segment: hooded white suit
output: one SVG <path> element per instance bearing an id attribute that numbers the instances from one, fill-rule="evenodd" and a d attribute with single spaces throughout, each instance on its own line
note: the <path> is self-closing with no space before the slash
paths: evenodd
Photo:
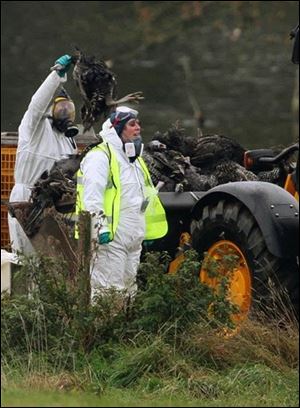
<path id="1" fill-rule="evenodd" d="M 73 154 L 77 153 L 77 149 L 73 147 L 71 141 L 60 132 L 51 126 L 51 120 L 47 118 L 52 104 L 54 95 L 61 83 L 66 82 L 66 76 L 60 77 L 54 70 L 42 84 L 33 96 L 19 127 L 18 132 L 19 136 L 14 175 L 15 180 L 15 184 L 10 195 L 10 202 L 21 201 L 28 201 L 31 193 L 31 189 L 36 181 L 45 170 L 50 170 L 55 161 L 59 160 L 68 154 Z M 10 239 L 13 251 L 21 250 L 26 254 L 34 253 L 34 249 L 22 228 L 15 218 L 8 216 Z"/>
<path id="2" fill-rule="evenodd" d="M 92 296 L 96 289 L 114 287 L 119 290 L 126 289 L 133 294 L 136 289 L 136 275 L 145 233 L 145 218 L 140 209 L 145 198 L 145 184 L 142 170 L 137 160 L 131 163 L 123 150 L 123 143 L 108 119 L 104 123 L 100 134 L 105 142 L 109 143 L 113 148 L 120 166 L 120 181 L 121 185 L 120 212 L 119 223 L 113 241 L 107 244 L 97 245 L 91 264 L 91 276 Z M 84 193 L 83 198 L 85 211 L 98 214 L 100 210 L 104 211 L 104 194 L 108 180 L 109 170 L 109 163 L 107 155 L 102 151 L 91 151 L 86 155 L 81 164 L 81 170 L 83 174 Z M 92 238 L 97 238 L 97 231 L 92 220 Z M 104 223 L 101 228 L 100 233 L 109 231 Z M 128 107 L 119 107 L 117 111 L 129 111 Z"/>

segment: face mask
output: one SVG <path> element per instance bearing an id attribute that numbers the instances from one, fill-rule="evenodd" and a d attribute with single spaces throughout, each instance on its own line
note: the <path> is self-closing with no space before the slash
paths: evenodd
<path id="1" fill-rule="evenodd" d="M 75 115 L 75 107 L 72 101 L 65 99 L 55 101 L 52 113 L 53 125 L 56 129 L 63 133 L 68 138 L 76 136 L 79 132 L 78 127 L 74 125 Z"/>
<path id="2" fill-rule="evenodd" d="M 142 156 L 144 145 L 142 142 L 142 139 L 140 135 L 130 142 L 128 142 L 124 143 L 124 150 L 126 154 L 127 157 L 129 158 L 130 162 L 134 162 L 135 161 L 137 157 Z"/>
<path id="3" fill-rule="evenodd" d="M 66 120 L 68 119 L 62 120 L 57 120 L 53 119 L 53 126 L 58 130 L 63 133 L 67 138 L 74 137 L 79 133 L 79 131 L 78 127 L 73 124 L 73 122 Z"/>

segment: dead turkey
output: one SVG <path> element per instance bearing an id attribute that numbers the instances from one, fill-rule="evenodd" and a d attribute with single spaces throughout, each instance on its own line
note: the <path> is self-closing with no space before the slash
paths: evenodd
<path id="1" fill-rule="evenodd" d="M 75 64 L 73 72 L 73 77 L 83 99 L 83 105 L 81 109 L 81 115 L 84 131 L 88 130 L 92 127 L 94 123 L 106 118 L 115 109 L 118 104 L 128 102 L 137 102 L 142 99 L 144 99 L 141 92 L 135 92 L 127 95 L 117 101 L 117 83 L 116 76 L 108 67 L 104 61 L 93 56 L 88 56 L 77 49 L 72 58 Z"/>
<path id="2" fill-rule="evenodd" d="M 237 181 L 257 180 L 259 178 L 250 171 L 248 171 L 242 166 L 245 149 L 241 145 L 230 138 L 222 135 L 211 135 L 205 136 L 201 135 L 191 136 L 187 136 L 184 129 L 180 127 L 179 122 L 177 122 L 164 133 L 158 132 L 154 133 L 153 140 L 146 146 L 145 153 L 145 160 L 149 168 L 151 175 L 155 182 L 162 181 L 165 183 L 161 191 L 206 191 L 215 186 L 220 184 Z"/>
<path id="3" fill-rule="evenodd" d="M 181 128 L 179 122 L 176 122 L 164 133 L 157 132 L 153 138 L 166 145 L 168 148 L 176 150 L 186 156 L 190 157 L 190 160 L 193 165 L 199 168 L 214 168 L 220 161 L 227 160 L 231 160 L 241 165 L 243 164 L 243 158 L 245 150 L 239 143 L 228 137 L 223 135 L 201 135 L 189 136 L 185 134 L 185 129 Z"/>
<path id="4" fill-rule="evenodd" d="M 59 212 L 65 214 L 74 211 L 76 199 L 76 176 L 80 166 L 80 162 L 91 149 L 101 142 L 100 140 L 87 146 L 81 153 L 72 155 L 55 162 L 50 170 L 45 170 L 38 179 L 33 186 L 28 205 L 26 209 L 26 215 L 22 223 L 24 230 L 28 236 L 33 236 L 39 228 L 44 216 L 44 210 L 54 208 Z M 14 203 L 8 203 L 8 207 L 10 212 L 13 217 L 15 216 Z"/>
<path id="5" fill-rule="evenodd" d="M 213 174 L 202 174 L 201 170 L 191 164 L 190 158 L 182 155 L 179 151 L 166 148 L 164 144 L 154 140 L 147 144 L 143 153 L 143 157 L 149 169 L 153 183 L 160 186 L 160 191 L 165 192 L 202 191 L 206 191 L 217 185 L 217 180 Z"/>

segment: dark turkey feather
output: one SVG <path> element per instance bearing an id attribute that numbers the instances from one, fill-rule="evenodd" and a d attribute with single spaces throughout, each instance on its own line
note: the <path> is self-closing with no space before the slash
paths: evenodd
<path id="1" fill-rule="evenodd" d="M 259 180 L 261 181 L 268 182 L 276 184 L 279 184 L 284 175 L 282 174 L 283 172 L 281 168 L 277 167 L 274 168 L 274 169 L 267 171 L 260 171 L 257 175 Z"/>
<path id="2" fill-rule="evenodd" d="M 180 152 L 185 156 L 189 156 L 192 165 L 202 168 L 214 168 L 216 164 L 223 160 L 232 160 L 242 165 L 243 161 L 243 157 L 245 150 L 239 143 L 228 137 L 222 135 L 192 136 L 186 136 L 184 131 L 177 122 L 163 134 L 159 132 L 156 132 L 153 138 L 166 145 L 170 149 L 178 150 Z"/>
<path id="3" fill-rule="evenodd" d="M 247 170 L 239 164 L 231 160 L 226 160 L 216 165 L 214 173 L 213 173 L 217 180 L 217 184 L 224 184 L 229 182 L 246 181 L 257 181 L 258 177 L 253 173 Z"/>
<path id="4" fill-rule="evenodd" d="M 69 155 L 65 158 L 54 162 L 52 169 L 44 171 L 34 185 L 30 198 L 30 201 L 38 207 L 47 208 L 53 205 L 56 207 L 60 206 L 63 207 L 63 203 L 66 203 L 66 207 L 72 206 L 74 204 L 76 197 L 76 174 L 80 167 L 80 163 L 87 153 L 90 150 L 101 142 L 101 140 L 87 146 L 81 153 Z M 66 211 L 70 209 L 68 207 Z"/>
<path id="5" fill-rule="evenodd" d="M 163 143 L 160 151 L 156 150 L 158 145 L 153 143 L 153 141 L 146 145 L 143 157 L 149 169 L 153 181 L 156 186 L 160 182 L 164 183 L 163 187 L 159 188 L 161 192 L 182 191 L 205 191 L 217 185 L 217 180 L 213 175 L 207 174 L 201 174 L 201 171 L 190 163 L 189 157 L 185 157 L 178 151 L 165 148 Z"/>
<path id="6" fill-rule="evenodd" d="M 237 181 L 258 180 L 257 176 L 247 170 L 242 166 L 245 149 L 238 143 L 232 139 L 223 135 L 193 136 L 187 136 L 184 129 L 180 127 L 179 122 L 175 122 L 165 133 L 157 132 L 154 135 L 151 142 L 145 147 L 150 157 L 146 156 L 145 159 L 150 168 L 150 172 L 154 177 L 156 181 L 168 179 L 161 191 L 174 191 L 179 188 L 182 191 L 206 191 L 215 186 L 220 184 Z"/>
<path id="7" fill-rule="evenodd" d="M 83 99 L 83 105 L 81 109 L 81 115 L 84 131 L 89 130 L 93 125 L 101 119 L 106 119 L 109 114 L 116 109 L 118 104 L 128 102 L 137 102 L 142 99 L 144 99 L 141 92 L 136 92 L 128 95 L 118 100 L 116 99 L 117 95 L 117 83 L 115 74 L 110 70 L 104 61 L 93 56 L 87 56 L 78 49 L 73 57 L 74 64 L 73 77 Z"/>
<path id="8" fill-rule="evenodd" d="M 214 167 L 219 161 L 224 160 L 228 160 L 233 161 L 241 165 L 243 164 L 243 158 L 245 150 L 241 145 L 232 139 L 226 136 L 222 135 L 209 135 L 199 138 L 196 144 L 193 148 L 191 158 L 191 163 L 199 167 Z"/>

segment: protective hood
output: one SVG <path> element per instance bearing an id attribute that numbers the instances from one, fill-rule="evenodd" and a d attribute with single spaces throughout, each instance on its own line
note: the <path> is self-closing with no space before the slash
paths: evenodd
<path id="1" fill-rule="evenodd" d="M 114 127 L 112 127 L 111 119 L 107 119 L 103 124 L 102 126 L 102 130 L 100 131 L 100 135 L 104 141 L 111 144 L 115 149 L 120 151 L 121 150 L 124 152 L 123 142 L 117 133 Z M 117 108 L 117 112 L 131 112 L 136 116 L 138 115 L 138 111 L 132 109 L 125 106 L 121 106 Z"/>
<path id="2" fill-rule="evenodd" d="M 112 127 L 110 119 L 109 118 L 103 125 L 100 135 L 105 142 L 109 143 L 117 150 L 122 152 L 128 159 L 132 164 L 136 159 L 137 157 L 142 156 L 144 146 L 141 136 L 138 136 L 130 142 L 124 143 L 117 133 L 114 127 Z"/>
<path id="3" fill-rule="evenodd" d="M 101 132 L 100 130 L 100 135 L 105 142 L 109 143 L 117 150 L 123 150 L 123 145 L 122 141 L 118 135 L 116 131 L 112 126 L 110 119 L 108 119 L 103 123 L 102 128 Z"/>

